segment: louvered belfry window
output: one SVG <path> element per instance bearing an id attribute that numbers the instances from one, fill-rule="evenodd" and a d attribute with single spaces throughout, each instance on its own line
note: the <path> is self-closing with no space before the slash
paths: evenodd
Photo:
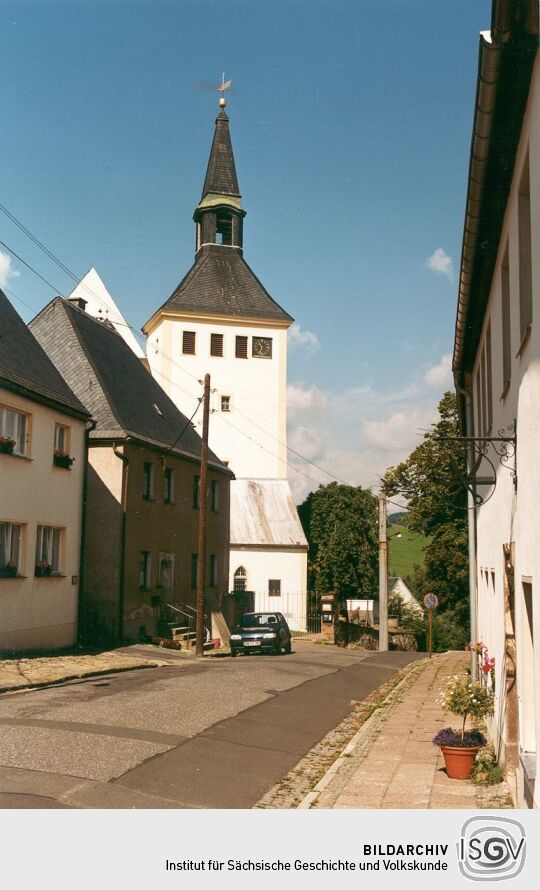
<path id="1" fill-rule="evenodd" d="M 211 345 L 210 352 L 212 356 L 223 357 L 223 334 L 217 334 L 211 333 Z"/>
<path id="2" fill-rule="evenodd" d="M 235 353 L 237 358 L 248 358 L 248 336 L 236 336 L 236 351 Z"/>
<path id="3" fill-rule="evenodd" d="M 183 331 L 183 337 L 182 350 L 184 354 L 188 354 L 195 355 L 195 340 L 196 334 L 192 331 Z"/>

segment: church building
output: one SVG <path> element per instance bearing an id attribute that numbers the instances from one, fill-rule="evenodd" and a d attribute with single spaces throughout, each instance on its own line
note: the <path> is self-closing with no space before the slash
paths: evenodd
<path id="1" fill-rule="evenodd" d="M 224 99 L 222 97 L 201 198 L 195 211 L 196 245 L 195 262 L 166 302 L 155 312 L 142 329 L 147 336 L 147 358 L 152 373 L 182 412 L 191 417 L 203 390 L 200 383 L 207 372 L 211 375 L 210 447 L 237 477 L 231 484 L 231 542 L 229 592 L 244 595 L 245 609 L 281 611 L 294 629 L 304 630 L 306 621 L 307 544 L 287 480 L 286 403 L 287 331 L 294 320 L 270 295 L 243 258 L 243 225 L 246 214 L 241 201 Z"/>

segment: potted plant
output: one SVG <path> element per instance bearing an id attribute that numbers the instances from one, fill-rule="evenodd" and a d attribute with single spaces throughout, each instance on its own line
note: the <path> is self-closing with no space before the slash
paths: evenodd
<path id="1" fill-rule="evenodd" d="M 71 467 L 75 459 L 75 458 L 70 457 L 68 452 L 63 451 L 58 449 L 54 451 L 53 462 L 55 466 L 67 469 L 71 469 Z"/>
<path id="2" fill-rule="evenodd" d="M 493 713 L 493 694 L 481 684 L 471 680 L 468 675 L 456 675 L 449 680 L 446 691 L 440 700 L 444 707 L 452 713 L 463 718 L 460 730 L 455 730 L 449 727 L 440 730 L 433 739 L 433 743 L 441 748 L 449 778 L 462 779 L 469 779 L 478 751 L 487 744 L 485 736 L 476 729 L 466 730 L 468 717 L 479 719 Z"/>
<path id="3" fill-rule="evenodd" d="M 17 442 L 8 436 L 4 435 L 0 435 L 0 453 L 13 454 L 14 448 Z"/>
<path id="4" fill-rule="evenodd" d="M 41 560 L 36 563 L 35 570 L 35 577 L 47 577 L 51 575 L 52 567 L 46 560 Z"/>
<path id="5" fill-rule="evenodd" d="M 0 577 L 17 577 L 18 568 L 16 564 L 13 560 L 9 560 L 0 570 Z"/>

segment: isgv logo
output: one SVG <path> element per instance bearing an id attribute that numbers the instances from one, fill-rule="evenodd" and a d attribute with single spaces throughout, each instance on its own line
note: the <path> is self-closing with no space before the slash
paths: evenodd
<path id="1" fill-rule="evenodd" d="M 467 879 L 479 881 L 499 881 L 516 877 L 523 870 L 526 854 L 526 837 L 524 828 L 518 821 L 501 817 L 472 817 L 464 823 L 458 845 L 458 857 L 460 871 Z"/>

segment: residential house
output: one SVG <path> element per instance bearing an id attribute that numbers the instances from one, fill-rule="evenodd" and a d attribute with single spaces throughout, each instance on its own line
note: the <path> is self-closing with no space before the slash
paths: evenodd
<path id="1" fill-rule="evenodd" d="M 237 480 L 231 484 L 231 541 L 229 590 L 255 610 L 280 610 L 293 628 L 306 629 L 307 543 L 289 488 L 286 419 L 287 331 L 294 319 L 273 299 L 243 257 L 243 229 L 246 212 L 242 207 L 224 98 L 221 102 L 200 203 L 195 210 L 196 244 L 195 262 L 164 304 L 156 310 L 143 328 L 147 336 L 147 357 L 153 374 L 184 413 L 192 413 L 200 388 L 198 382 L 208 371 L 212 383 L 210 443 L 216 453 L 233 469 Z"/>
<path id="2" fill-rule="evenodd" d="M 88 411 L 70 389 L 4 294 L 0 290 L 0 652 L 36 649 L 55 649 L 74 645 L 77 639 L 81 526 L 85 456 L 85 436 L 89 418 Z"/>
<path id="3" fill-rule="evenodd" d="M 194 614 L 197 578 L 198 520 L 200 499 L 199 468 L 201 441 L 189 420 L 180 412 L 110 322 L 97 320 L 84 311 L 84 301 L 67 301 L 57 297 L 30 323 L 30 328 L 64 378 L 97 421 L 89 435 L 88 466 L 81 594 L 81 624 L 86 640 L 134 640 L 150 638 L 162 630 L 161 619 Z M 229 513 L 229 487 L 232 474 L 211 451 L 209 455 L 206 590 L 208 625 L 219 608 L 228 583 Z"/>
<path id="4" fill-rule="evenodd" d="M 515 801 L 520 806 L 537 806 L 540 799 L 536 780 L 540 734 L 540 535 L 538 438 L 540 430 L 540 61 L 538 57 L 538 0 L 493 0 L 491 29 L 480 36 L 480 53 L 462 254 L 453 364 L 460 404 L 463 435 L 469 436 L 469 472 L 475 481 L 469 494 L 469 532 L 471 567 L 471 623 L 474 642 L 482 642 L 495 660 L 494 683 L 496 706 L 492 727 L 498 753 L 505 762 Z M 479 676 L 492 683 L 490 668 L 483 657 Z"/>

